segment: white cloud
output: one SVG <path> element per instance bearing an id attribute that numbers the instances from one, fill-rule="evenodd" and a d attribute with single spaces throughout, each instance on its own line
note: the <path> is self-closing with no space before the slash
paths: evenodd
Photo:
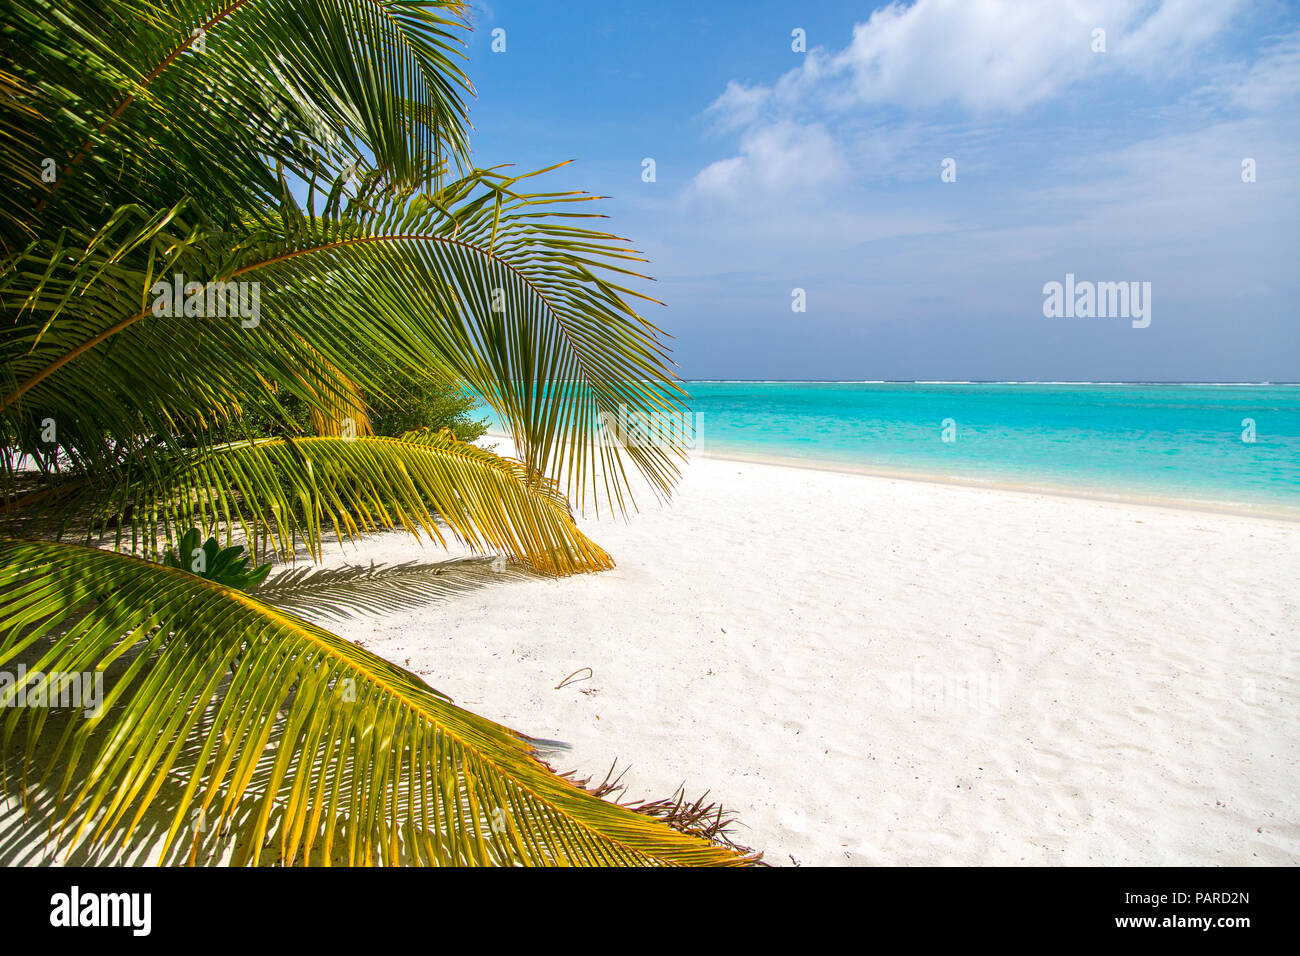
<path id="1" fill-rule="evenodd" d="M 847 94 L 857 103 L 887 103 L 920 108 L 954 101 L 973 111 L 998 110 L 1016 111 L 1055 93 L 1060 87 L 1082 75 L 1094 62 L 1090 48 L 1092 28 L 1101 26 L 1100 16 L 1066 5 L 922 0 L 908 9 L 895 4 L 875 12 L 867 22 L 854 27 L 852 44 L 833 59 L 830 74 L 847 74 Z"/>
<path id="2" fill-rule="evenodd" d="M 1154 6 L 1146 0 L 1076 0 L 1038 3 L 1025 0 L 919 0 L 910 6 L 896 2 L 875 11 L 866 22 L 855 25 L 849 45 L 836 53 L 812 49 L 801 64 L 769 88 L 731 83 L 708 111 L 724 125 L 741 126 L 755 121 L 765 106 L 774 111 L 819 108 L 842 110 L 864 105 L 889 105 L 918 109 L 954 103 L 974 114 L 996 112 L 1014 113 L 1063 93 L 1085 79 L 1117 70 L 1143 74 L 1171 74 L 1187 68 L 1189 54 L 1223 32 L 1243 0 L 1165 0 Z M 1105 30 L 1106 53 L 1093 52 L 1094 29 Z"/>
<path id="3" fill-rule="evenodd" d="M 692 181 L 688 194 L 742 199 L 756 190 L 798 189 L 843 181 L 850 164 L 873 171 L 892 170 L 917 129 L 949 129 L 959 135 L 964 123 L 986 131 L 1001 127 L 1030 107 L 1068 96 L 1104 76 L 1138 75 L 1149 79 L 1205 67 L 1192 55 L 1226 30 L 1243 0 L 918 0 L 909 5 L 894 1 L 854 26 L 849 46 L 837 51 L 816 47 L 803 56 L 801 64 L 769 85 L 731 82 L 704 112 L 717 129 L 739 133 L 739 154 L 705 166 Z M 1219 80 L 1217 98 L 1274 102 L 1300 80 L 1300 43 L 1280 46 L 1270 65 L 1249 71 L 1244 65 Z M 1105 52 L 1093 52 L 1096 29 L 1105 30 Z M 965 150 L 967 173 L 979 151 Z M 929 158 L 908 168 L 931 172 Z M 886 106 L 902 113 L 875 112 Z M 934 112 L 955 107 L 959 114 Z M 949 135 L 946 149 L 958 145 Z"/>
<path id="4" fill-rule="evenodd" d="M 726 198 L 741 198 L 759 193 L 798 192 L 842 179 L 847 170 L 847 164 L 838 146 L 824 127 L 819 124 L 800 124 L 785 119 L 774 123 L 754 127 L 743 134 L 739 143 L 741 155 L 718 161 L 704 168 L 691 182 L 690 191 L 707 196 Z"/>
<path id="5" fill-rule="evenodd" d="M 1233 106 L 1254 113 L 1270 112 L 1291 104 L 1300 97 L 1300 31 L 1284 38 L 1255 63 L 1237 68 L 1237 75 L 1219 88 Z"/>
<path id="6" fill-rule="evenodd" d="M 750 86 L 731 80 L 725 90 L 706 110 L 706 114 L 715 117 L 723 129 L 732 129 L 752 123 L 757 117 L 760 109 L 770 95 L 770 90 L 760 86 Z"/>
<path id="7" fill-rule="evenodd" d="M 1119 36 L 1116 50 L 1125 67 L 1136 72 L 1175 73 L 1194 63 L 1189 58 L 1223 31 L 1242 5 L 1242 0 L 1165 0 L 1150 15 Z"/>

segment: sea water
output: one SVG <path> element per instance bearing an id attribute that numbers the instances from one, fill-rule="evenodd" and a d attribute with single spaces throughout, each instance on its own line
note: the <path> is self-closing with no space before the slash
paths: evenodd
<path id="1" fill-rule="evenodd" d="M 720 456 L 752 456 L 933 477 L 1066 490 L 1300 510 L 1300 385 L 736 382 L 685 382 L 699 431 L 699 454 Z"/>

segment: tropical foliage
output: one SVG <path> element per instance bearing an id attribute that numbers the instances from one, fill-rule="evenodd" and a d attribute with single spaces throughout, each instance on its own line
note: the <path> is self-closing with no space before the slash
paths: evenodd
<path id="1" fill-rule="evenodd" d="M 384 437 L 399 437 L 409 432 L 427 430 L 436 433 L 446 428 L 460 441 L 474 442 L 488 431 L 489 419 L 480 417 L 481 405 L 474 397 L 431 377 L 410 377 L 389 371 L 386 377 L 382 372 L 377 376 L 383 379 L 382 391 L 360 396 L 366 407 L 364 420 L 352 422 L 350 429 L 354 434 L 358 427 Z M 207 433 L 211 442 L 229 442 L 244 439 L 312 435 L 322 426 L 310 408 L 289 394 L 278 398 L 283 411 L 272 418 L 251 409 L 231 421 L 216 425 Z"/>
<path id="2" fill-rule="evenodd" d="M 263 563 L 388 528 L 509 558 L 511 573 L 561 575 L 604 570 L 613 560 L 575 526 L 570 501 L 628 507 L 634 474 L 661 495 L 673 488 L 681 447 L 631 442 L 595 425 L 604 415 L 680 412 L 660 331 L 638 313 L 638 255 L 595 223 L 585 194 L 540 191 L 533 178 L 469 164 L 461 3 L 408 0 L 12 0 L 5 16 L 0 88 L 0 669 L 26 664 L 27 687 L 0 682 L 0 706 L 22 691 L 53 701 L 58 673 L 103 675 L 104 703 L 92 717 L 64 708 L 0 708 L 7 786 L 52 795 L 50 833 L 66 846 L 157 839 L 163 860 L 306 863 L 554 864 L 730 864 L 746 862 L 697 802 L 623 806 L 548 769 L 534 740 L 463 710 L 412 674 L 296 615 L 316 588 L 327 605 L 351 587 L 385 600 L 375 572 L 284 570 L 259 586 Z M 518 458 L 505 458 L 428 427 L 385 435 L 422 382 L 482 397 L 511 436 Z M 395 577 L 428 589 L 463 572 L 397 567 Z"/>

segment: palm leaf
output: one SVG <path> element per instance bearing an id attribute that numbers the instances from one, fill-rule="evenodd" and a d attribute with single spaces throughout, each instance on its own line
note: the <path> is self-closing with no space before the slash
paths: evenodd
<path id="1" fill-rule="evenodd" d="M 308 567 L 283 571 L 273 576 L 255 591 L 257 599 L 318 622 L 321 616 L 348 617 L 406 610 L 414 603 L 441 601 L 487 585 L 529 579 L 531 575 L 498 558 L 460 558 L 431 563 L 413 561 L 390 565 L 347 565 L 335 568 Z"/>
<path id="2" fill-rule="evenodd" d="M 38 224 L 34 220 L 30 207 L 23 203 L 22 198 L 40 187 L 40 166 L 30 164 L 31 154 L 37 142 L 29 127 L 41 116 L 30 103 L 30 90 L 16 77 L 0 70 L 0 174 L 4 188 L 0 192 L 0 237 L 9 236 L 31 238 L 36 234 Z"/>
<path id="3" fill-rule="evenodd" d="M 97 500 L 101 511 L 89 517 L 92 529 L 102 523 L 102 516 L 133 504 L 132 548 L 153 552 L 161 535 L 171 540 L 193 525 L 206 530 L 238 528 L 259 555 L 267 538 L 281 554 L 291 554 L 301 540 L 317 558 L 327 531 L 342 540 L 396 527 L 443 545 L 447 542 L 440 525 L 476 552 L 505 554 L 544 574 L 567 574 L 611 568 L 614 561 L 575 526 L 566 501 L 549 482 L 529 478 L 523 465 L 454 438 L 447 433 L 412 433 L 401 438 L 306 438 L 244 442 L 200 452 L 169 475 L 104 491 Z"/>
<path id="4" fill-rule="evenodd" d="M 466 4 L 449 0 L 10 0 L 0 38 L 0 156 L 11 195 L 0 207 L 0 516 L 34 538 L 115 526 L 117 544 L 153 556 L 193 525 L 284 553 L 389 527 L 511 556 L 530 572 L 561 574 L 609 568 L 613 561 L 575 527 L 567 499 L 631 505 L 628 463 L 666 496 L 685 451 L 679 433 L 647 443 L 605 423 L 685 411 L 660 330 L 638 313 L 641 256 L 593 224 L 586 194 L 523 191 L 526 176 L 465 168 L 468 82 L 457 63 Z M 22 729 L 21 780 L 37 767 L 54 786 L 59 838 L 148 840 L 142 821 L 154 810 L 172 814 L 164 842 L 173 859 L 263 861 L 268 837 L 282 862 L 564 863 L 741 863 L 748 857 L 712 844 L 723 819 L 681 799 L 629 811 L 554 775 L 534 756 L 539 743 L 462 711 L 411 675 L 265 602 L 187 573 L 96 548 L 0 539 L 0 666 L 19 659 L 49 670 L 92 670 L 113 678 L 108 711 L 87 721 L 40 709 L 3 711 L 3 756 Z M 433 434 L 368 438 L 364 396 L 380 397 L 389 370 L 457 384 L 494 406 L 521 456 L 513 462 Z M 381 573 L 291 571 L 263 595 L 338 609 L 396 579 L 416 598 L 438 594 L 441 574 L 411 567 Z M 218 283 L 252 282 L 261 290 L 261 323 L 168 318 L 150 308 L 155 283 L 179 275 L 210 293 Z M 253 415 L 296 437 L 286 396 L 307 405 L 316 437 L 222 445 L 223 424 Z M 216 817 L 218 827 L 190 827 L 188 807 Z M 34 176 L 46 158 L 58 163 L 54 183 Z"/>
<path id="5" fill-rule="evenodd" d="M 428 172 L 423 157 L 467 156 L 465 95 L 471 88 L 461 69 L 465 7 L 462 3 L 415 0 L 177 0 L 163 4 L 146 0 L 14 0 L 5 23 L 12 38 L 14 67 L 42 116 L 38 141 L 23 159 L 32 169 L 43 155 L 58 159 L 59 179 L 37 191 L 38 211 L 62 221 L 95 216 L 96 201 L 105 192 L 137 201 L 191 197 L 213 216 L 275 203 L 282 193 L 282 170 L 307 179 L 323 166 L 335 169 L 367 158 L 397 178 L 415 184 Z"/>
<path id="6" fill-rule="evenodd" d="M 189 780 L 172 811 L 162 857 L 189 850 L 201 859 L 221 851 L 223 833 L 235 843 L 233 863 L 256 861 L 269 838 L 283 862 L 327 861 L 443 864 L 740 864 L 749 858 L 602 800 L 557 776 L 535 758 L 531 739 L 462 710 L 414 676 L 344 640 L 213 581 L 116 553 L 74 545 L 2 541 L 0 553 L 0 667 L 29 650 L 42 674 L 107 671 L 111 685 L 97 717 L 70 716 L 46 765 L 67 766 L 55 788 L 64 811 L 55 837 L 76 843 L 84 836 L 94 841 L 123 824 L 127 840 L 172 772 L 183 770 Z M 27 754 L 47 731 L 43 717 L 26 720 Z M 3 725 L 6 751 L 25 711 L 13 708 Z M 191 832 L 195 808 L 209 824 L 202 832 Z M 0 693 L 2 704 L 17 693 L 16 687 Z"/>
<path id="7" fill-rule="evenodd" d="M 631 501 L 625 458 L 663 495 L 675 484 L 686 441 L 685 430 L 667 431 L 667 441 L 637 443 L 601 422 L 651 414 L 677 421 L 685 414 L 682 393 L 673 382 L 658 329 L 636 313 L 628 301 L 646 297 L 612 280 L 637 274 L 623 263 L 640 261 L 616 236 L 571 224 L 594 214 L 567 211 L 590 196 L 515 192 L 517 179 L 492 171 L 477 171 L 429 196 L 386 185 L 339 218 L 305 217 L 252 225 L 232 249 L 230 235 L 205 239 L 195 232 L 175 241 L 166 268 L 211 281 L 260 282 L 262 317 L 258 328 L 158 318 L 142 302 L 158 274 L 150 267 L 131 280 L 124 263 L 89 311 L 87 264 L 74 279 L 52 280 L 63 264 L 42 255 L 9 281 L 9 295 L 22 295 L 29 331 L 39 322 L 44 333 L 16 333 L 15 343 L 33 343 L 12 365 L 13 388 L 0 401 L 0 410 L 22 404 L 72 417 L 98 414 L 88 396 L 132 387 L 180 409 L 256 391 L 246 384 L 253 369 L 265 380 L 282 380 L 307 343 L 332 367 L 365 391 L 378 362 L 435 372 L 476 392 L 499 412 L 528 468 L 562 481 L 570 498 L 586 503 L 589 480 L 601 475 L 605 499 L 622 507 Z M 187 389 L 175 369 L 200 370 L 202 389 Z M 138 359 L 147 349 L 169 357 L 148 367 Z M 65 290 L 83 290 L 75 300 Z"/>

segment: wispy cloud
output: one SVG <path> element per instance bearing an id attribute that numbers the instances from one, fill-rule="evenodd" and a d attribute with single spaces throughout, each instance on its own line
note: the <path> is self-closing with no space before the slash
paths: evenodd
<path id="1" fill-rule="evenodd" d="M 749 129 L 740 139 L 740 155 L 714 162 L 701 171 L 692 182 L 690 188 L 703 195 L 736 199 L 761 197 L 778 190 L 790 194 L 843 180 L 849 166 L 832 137 L 820 124 L 800 124 L 786 119 Z"/>
<path id="2" fill-rule="evenodd" d="M 1242 0 L 1164 0 L 1154 6 L 1144 0 L 1100 0 L 1066 3 L 1027 3 L 1022 0 L 919 0 L 910 6 L 895 2 L 874 12 L 866 22 L 855 25 L 849 45 L 835 53 L 815 47 L 798 66 L 769 86 L 731 83 L 707 111 L 723 127 L 745 126 L 768 115 L 811 110 L 845 111 L 872 105 L 917 109 L 954 105 L 974 114 L 1016 113 L 1066 92 L 1079 83 L 1118 72 L 1152 76 L 1172 74 L 1188 68 L 1188 57 L 1222 32 L 1242 5 Z"/>
<path id="3" fill-rule="evenodd" d="M 1253 113 L 1276 112 L 1288 107 L 1294 112 L 1300 105 L 1300 30 L 1279 38 L 1267 48 L 1256 61 L 1235 63 L 1221 70 L 1218 83 L 1203 88 L 1202 92 L 1240 110 Z"/>

